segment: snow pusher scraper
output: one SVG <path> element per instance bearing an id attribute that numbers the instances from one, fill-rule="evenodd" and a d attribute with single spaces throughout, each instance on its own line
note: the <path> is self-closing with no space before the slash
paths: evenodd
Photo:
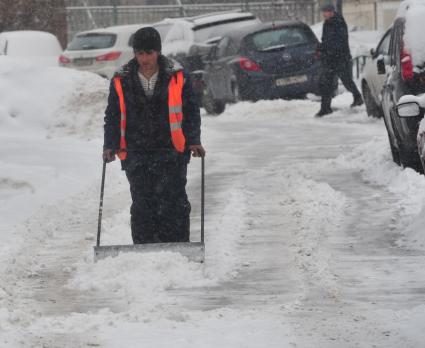
<path id="1" fill-rule="evenodd" d="M 205 196 L 205 160 L 202 156 L 201 181 L 201 240 L 198 242 L 187 242 L 165 243 L 152 243 L 128 245 L 100 245 L 103 208 L 103 202 L 105 181 L 106 165 L 106 160 L 103 163 L 101 187 L 98 222 L 97 242 L 94 248 L 94 262 L 109 257 L 115 257 L 123 253 L 141 253 L 165 251 L 176 252 L 186 257 L 193 262 L 203 263 L 205 259 L 204 226 Z"/>

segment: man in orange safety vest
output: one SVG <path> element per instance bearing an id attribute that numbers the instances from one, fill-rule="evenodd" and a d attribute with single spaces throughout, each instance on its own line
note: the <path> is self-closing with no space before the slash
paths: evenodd
<path id="1" fill-rule="evenodd" d="M 195 94 L 192 89 L 190 76 L 181 68 L 161 54 L 162 47 L 160 35 L 154 27 L 143 27 L 135 33 L 132 43 L 135 57 L 118 71 L 111 81 L 108 103 L 105 114 L 103 159 L 109 163 L 118 156 L 128 179 L 132 198 L 131 212 L 131 222 L 132 236 L 134 244 L 164 242 L 189 242 L 189 226 L 190 204 L 186 195 L 187 167 L 191 154 L 195 157 L 201 157 L 206 154 L 200 140 L 200 113 Z"/>

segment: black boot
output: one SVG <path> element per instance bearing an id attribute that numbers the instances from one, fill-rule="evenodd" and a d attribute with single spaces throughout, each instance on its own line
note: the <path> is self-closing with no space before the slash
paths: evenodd
<path id="1" fill-rule="evenodd" d="M 364 102 L 362 96 L 359 94 L 360 95 L 354 96 L 354 100 L 352 104 L 351 103 L 351 108 L 358 106 L 360 106 L 364 104 Z"/>
<path id="2" fill-rule="evenodd" d="M 322 109 L 322 107 L 318 113 L 316 113 L 315 117 L 322 117 L 326 115 L 332 114 L 333 112 L 333 110 L 331 108 L 327 109 Z"/>
<path id="3" fill-rule="evenodd" d="M 314 116 L 317 117 L 322 117 L 329 114 L 333 113 L 333 111 L 331 107 L 332 96 L 327 94 L 322 96 L 321 106 L 320 111 Z"/>

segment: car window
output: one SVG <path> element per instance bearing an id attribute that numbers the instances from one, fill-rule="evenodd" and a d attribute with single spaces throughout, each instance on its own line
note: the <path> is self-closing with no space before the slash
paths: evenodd
<path id="1" fill-rule="evenodd" d="M 237 54 L 237 46 L 235 42 L 231 39 L 230 38 L 226 49 L 226 56 L 232 56 Z"/>
<path id="2" fill-rule="evenodd" d="M 205 27 L 194 28 L 194 38 L 195 42 L 201 43 L 205 42 L 214 37 L 223 36 L 227 35 L 230 32 L 241 30 L 245 27 L 258 23 L 258 19 L 241 20 L 213 25 Z"/>
<path id="3" fill-rule="evenodd" d="M 222 58 L 226 56 L 227 47 L 229 43 L 229 39 L 230 38 L 226 37 L 221 40 L 220 41 L 217 46 L 216 56 L 218 59 Z"/>
<path id="4" fill-rule="evenodd" d="M 294 46 L 308 43 L 312 42 L 312 37 L 309 32 L 302 27 L 282 27 L 284 28 L 279 28 L 260 32 L 253 35 L 251 39 L 253 45 L 256 50 L 261 51 L 266 51 L 290 46 Z"/>
<path id="5" fill-rule="evenodd" d="M 82 50 L 103 49 L 113 47 L 115 44 L 117 38 L 118 37 L 114 34 L 89 33 L 91 34 L 76 35 L 73 39 L 69 44 L 67 50 Z"/>
<path id="6" fill-rule="evenodd" d="M 383 39 L 381 41 L 376 51 L 377 53 L 377 55 L 388 55 L 389 53 L 390 42 L 391 36 L 391 31 L 387 32 Z"/>
<path id="7" fill-rule="evenodd" d="M 394 65 L 395 59 L 395 47 L 396 27 L 394 27 L 391 31 L 390 45 L 389 50 L 390 61 L 390 65 Z"/>
<path id="8" fill-rule="evenodd" d="M 398 66 L 400 62 L 400 41 L 402 37 L 402 26 L 400 22 L 398 22 L 394 27 L 392 31 L 391 37 L 390 48 L 390 55 L 391 65 L 394 66 Z"/>

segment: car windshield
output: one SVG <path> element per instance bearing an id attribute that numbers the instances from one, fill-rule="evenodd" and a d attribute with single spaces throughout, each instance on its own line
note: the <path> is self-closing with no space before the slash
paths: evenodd
<path id="1" fill-rule="evenodd" d="M 261 51 L 270 51 L 274 50 L 283 49 L 290 46 L 305 44 L 312 42 L 312 38 L 309 34 L 304 28 L 300 27 L 284 27 L 271 30 L 265 31 L 260 32 L 252 36 L 252 42 L 256 50 Z"/>
<path id="2" fill-rule="evenodd" d="M 240 19 L 236 21 L 228 22 L 215 25 L 207 26 L 194 29 L 195 37 L 195 42 L 199 43 L 203 43 L 214 37 L 224 36 L 230 32 L 239 30 L 247 26 L 252 25 L 259 22 L 258 19 L 248 18 L 250 19 Z"/>
<path id="3" fill-rule="evenodd" d="M 75 36 L 72 41 L 68 44 L 67 50 L 82 50 L 103 49 L 113 47 L 116 41 L 116 34 L 111 34 L 89 33 L 91 34 L 86 34 Z"/>

